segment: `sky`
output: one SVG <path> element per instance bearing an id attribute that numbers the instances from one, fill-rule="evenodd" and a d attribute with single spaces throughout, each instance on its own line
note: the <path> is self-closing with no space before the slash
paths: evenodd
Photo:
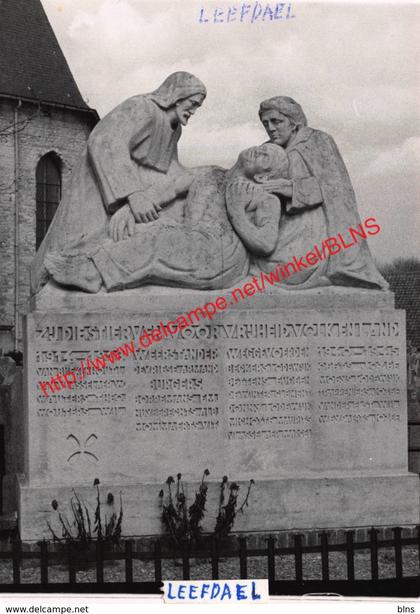
<path id="1" fill-rule="evenodd" d="M 213 23 L 214 10 L 220 7 L 219 19 L 226 18 L 227 7 L 241 8 L 243 1 L 177 0 L 41 0 L 84 99 L 103 116 L 126 98 L 154 90 L 172 71 L 185 70 L 193 73 L 205 83 L 209 95 L 183 132 L 179 146 L 180 160 L 187 166 L 215 164 L 230 168 L 242 149 L 263 142 L 267 138 L 257 116 L 260 101 L 275 95 L 290 95 L 302 105 L 310 126 L 327 132 L 333 136 L 347 165 L 357 196 L 361 218 L 376 216 L 382 231 L 368 241 L 377 261 L 388 262 L 398 257 L 420 257 L 420 72 L 420 39 L 418 32 L 420 4 L 341 2 L 292 2 L 290 14 L 295 18 L 271 21 L 258 18 L 253 24 L 248 16 L 243 22 Z M 200 9 L 208 22 L 200 23 Z M 261 1 L 273 9 L 277 3 Z M 252 12 L 256 1 L 248 0 Z"/>

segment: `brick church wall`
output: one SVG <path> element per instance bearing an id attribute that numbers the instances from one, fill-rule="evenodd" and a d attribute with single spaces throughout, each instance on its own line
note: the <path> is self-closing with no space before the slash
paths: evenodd
<path id="1" fill-rule="evenodd" d="M 15 198 L 19 209 L 18 250 L 18 309 L 21 316 L 26 310 L 29 297 L 29 265 L 35 253 L 36 235 L 36 167 L 41 157 L 50 152 L 56 152 L 62 163 L 62 193 L 64 196 L 69 188 L 72 172 L 76 165 L 93 125 L 92 114 L 63 108 L 24 102 L 18 109 L 16 136 L 18 155 L 18 181 L 15 191 L 15 136 L 13 128 L 14 112 L 18 104 L 17 100 L 0 99 L 0 297 L 0 325 L 14 325 L 15 309 Z M 17 326 L 17 335 L 21 346 L 21 328 L 20 317 Z M 2 346 L 0 338 L 0 348 L 6 351 L 13 348 Z"/>

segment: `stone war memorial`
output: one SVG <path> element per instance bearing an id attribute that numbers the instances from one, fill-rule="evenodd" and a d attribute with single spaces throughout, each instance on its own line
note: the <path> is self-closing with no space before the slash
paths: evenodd
<path id="1" fill-rule="evenodd" d="M 190 498 L 205 468 L 210 470 L 209 514 L 217 507 L 218 485 L 224 474 L 244 487 L 252 477 L 255 483 L 246 513 L 238 516 L 234 530 L 254 532 L 285 530 L 407 525 L 419 523 L 419 479 L 407 467 L 407 426 L 405 312 L 395 309 L 393 295 L 375 266 L 367 243 L 379 231 L 381 225 L 373 217 L 361 221 L 348 172 L 332 137 L 309 126 L 303 110 L 295 100 L 281 95 L 260 102 L 259 115 L 269 141 L 241 152 L 231 169 L 212 166 L 185 169 L 178 161 L 177 143 L 189 119 L 205 103 L 206 87 L 194 75 L 181 72 L 170 75 L 154 92 L 129 98 L 104 117 L 91 133 L 68 196 L 64 198 L 31 267 L 32 300 L 25 322 L 25 467 L 18 480 L 20 538 L 27 541 L 49 537 L 52 499 L 67 507 L 74 490 L 87 501 L 96 496 L 91 486 L 97 477 L 105 489 L 122 495 L 124 510 L 123 535 L 149 535 L 162 533 L 158 494 L 167 477 L 181 472 Z"/>

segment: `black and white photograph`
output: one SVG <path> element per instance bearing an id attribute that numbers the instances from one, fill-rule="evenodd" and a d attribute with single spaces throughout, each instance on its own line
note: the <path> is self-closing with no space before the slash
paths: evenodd
<path id="1" fill-rule="evenodd" d="M 362 597 L 366 607 L 381 599 L 396 613 L 418 611 L 420 592 L 420 94 L 419 2 L 324 2 L 243 0 L 0 0 L 0 601 L 7 612 L 58 612 L 28 608 L 58 594 L 71 612 L 89 613 L 89 599 L 113 595 L 119 608 L 127 609 L 129 596 L 155 603 L 284 606 L 286 597 L 304 605 L 321 598 L 337 605 Z"/>

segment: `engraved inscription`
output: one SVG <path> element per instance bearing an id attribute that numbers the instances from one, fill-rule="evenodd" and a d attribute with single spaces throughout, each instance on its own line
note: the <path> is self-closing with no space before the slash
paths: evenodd
<path id="1" fill-rule="evenodd" d="M 298 470 L 305 475 L 312 470 L 347 468 L 353 442 L 357 442 L 357 458 L 374 469 L 390 451 L 376 453 L 369 450 L 382 442 L 406 437 L 404 326 L 392 312 L 383 316 L 342 318 L 312 311 L 305 322 L 299 315 L 268 310 L 226 314 L 221 321 L 193 326 L 166 340 L 159 346 L 141 350 L 88 375 L 70 390 L 63 388 L 46 397 L 39 388 L 32 396 L 29 427 L 56 434 L 64 424 L 66 433 L 72 434 L 61 454 L 58 445 L 56 463 L 71 464 L 72 470 L 82 470 L 82 460 L 110 464 L 111 473 L 137 479 L 138 474 L 152 476 L 151 457 L 163 480 L 178 462 L 182 471 L 184 455 L 217 465 L 218 470 L 241 473 L 251 461 L 253 475 L 294 475 Z M 121 317 L 86 314 L 84 324 L 77 323 L 71 314 L 58 314 L 48 326 L 36 326 L 28 363 L 33 381 L 65 373 L 79 364 L 80 359 L 108 352 L 121 342 L 136 340 L 145 328 L 137 314 L 125 314 Z M 141 320 L 151 328 L 145 315 Z M 86 441 L 93 433 L 97 438 Z"/>

